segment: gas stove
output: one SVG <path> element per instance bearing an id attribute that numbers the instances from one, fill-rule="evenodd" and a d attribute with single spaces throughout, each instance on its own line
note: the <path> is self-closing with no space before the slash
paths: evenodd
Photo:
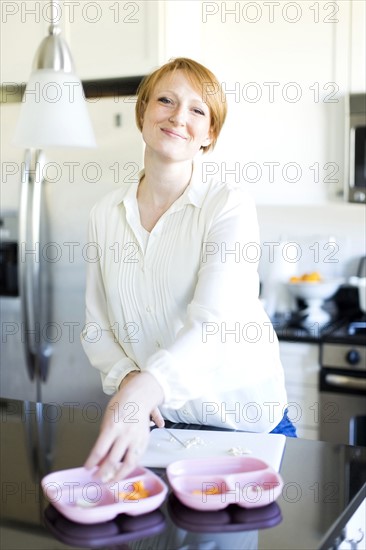
<path id="1" fill-rule="evenodd" d="M 366 340 L 366 315 L 361 312 L 358 306 L 358 301 L 357 290 L 351 287 L 346 286 L 341 288 L 333 300 L 327 301 L 324 307 L 329 315 L 329 322 L 323 324 L 315 323 L 311 325 L 304 323 L 304 309 L 301 303 L 299 303 L 299 309 L 293 312 L 274 316 L 271 320 L 279 339 L 293 341 L 298 341 L 318 343 L 330 342 L 348 345 L 354 345 L 365 346 Z"/>
<path id="2" fill-rule="evenodd" d="M 323 342 L 331 342 L 343 344 L 347 344 L 366 347 L 366 315 L 356 313 L 348 318 L 339 320 L 334 326 L 324 332 L 322 339 Z"/>

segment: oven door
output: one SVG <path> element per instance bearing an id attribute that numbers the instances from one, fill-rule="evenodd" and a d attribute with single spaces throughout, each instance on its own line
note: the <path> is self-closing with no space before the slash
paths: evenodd
<path id="1" fill-rule="evenodd" d="M 353 443 L 353 435 L 351 432 L 351 427 L 353 423 L 353 419 L 366 415 L 366 379 L 364 374 L 344 371 L 337 369 L 322 368 L 320 375 L 320 439 L 328 442 L 349 444 Z"/>

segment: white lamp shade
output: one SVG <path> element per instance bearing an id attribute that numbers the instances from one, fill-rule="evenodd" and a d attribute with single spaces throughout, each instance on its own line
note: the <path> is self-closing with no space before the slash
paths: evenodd
<path id="1" fill-rule="evenodd" d="M 32 73 L 23 96 L 21 109 L 13 143 L 17 146 L 25 148 L 35 148 L 39 149 L 57 147 L 95 147 L 96 145 L 93 129 L 90 120 L 81 82 L 73 73 L 68 72 L 56 71 L 49 69 L 41 69 Z"/>

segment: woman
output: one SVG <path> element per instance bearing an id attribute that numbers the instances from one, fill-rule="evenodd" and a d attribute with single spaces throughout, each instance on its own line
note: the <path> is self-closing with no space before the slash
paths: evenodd
<path id="1" fill-rule="evenodd" d="M 239 185 L 229 185 L 205 176 L 197 157 L 215 145 L 226 116 L 226 101 L 218 81 L 210 71 L 192 59 L 178 58 L 168 63 L 147 77 L 140 86 L 136 108 L 136 121 L 146 145 L 143 170 L 137 182 L 110 193 L 92 209 L 90 223 L 90 240 L 99 244 L 98 262 L 88 264 L 86 305 L 86 326 L 82 336 L 83 346 L 92 364 L 101 371 L 104 392 L 114 394 L 105 413 L 99 437 L 86 462 L 86 467 L 100 466 L 99 475 L 106 481 L 116 480 L 130 471 L 147 446 L 150 418 L 161 428 L 166 420 L 269 433 L 279 424 L 284 415 L 286 395 L 276 336 L 258 298 L 257 264 L 260 254 L 258 229 L 254 204 Z"/>

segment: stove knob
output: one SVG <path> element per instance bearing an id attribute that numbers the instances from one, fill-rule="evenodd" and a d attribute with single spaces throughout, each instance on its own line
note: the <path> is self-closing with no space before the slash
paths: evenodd
<path id="1" fill-rule="evenodd" d="M 351 350 L 347 352 L 346 357 L 347 362 L 352 365 L 355 365 L 359 363 L 360 359 L 360 353 L 356 350 L 355 349 L 351 349 Z"/>

